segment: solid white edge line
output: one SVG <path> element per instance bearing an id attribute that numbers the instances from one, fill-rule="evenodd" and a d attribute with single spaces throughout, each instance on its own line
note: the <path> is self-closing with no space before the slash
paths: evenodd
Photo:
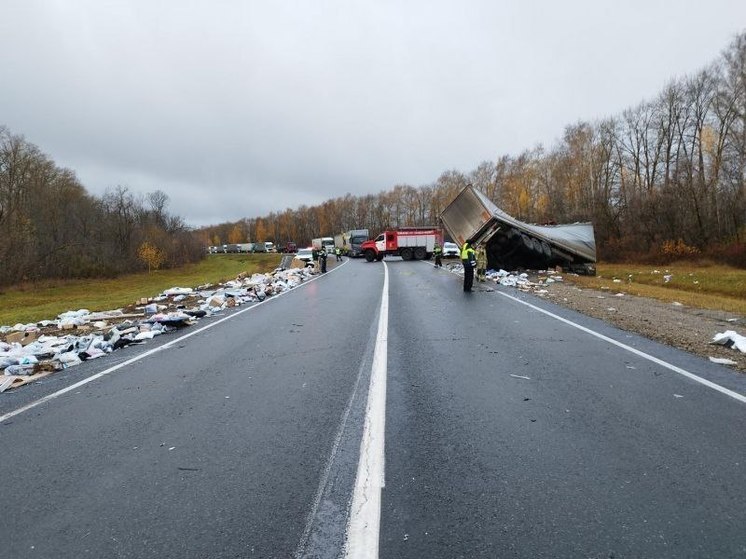
<path id="1" fill-rule="evenodd" d="M 292 292 L 321 278 L 324 274 L 320 274 L 295 287 L 279 294 L 255 303 L 246 308 L 233 313 L 214 322 L 197 329 L 157 347 L 82 380 L 56 392 L 50 394 L 17 409 L 0 416 L 0 424 L 9 419 L 54 399 L 64 394 L 145 358 L 157 352 L 168 348 L 194 335 L 198 334 L 259 306 L 274 300 L 288 293 Z M 337 269 L 336 265 L 331 271 L 330 273 Z"/>
<path id="2" fill-rule="evenodd" d="M 381 492 L 385 484 L 385 457 L 384 448 L 387 362 L 388 314 L 388 288 L 389 282 L 387 266 L 384 261 L 384 281 L 380 311 L 376 344 L 374 352 L 364 427 L 360 448 L 360 455 L 350 510 L 345 547 L 345 557 L 356 559 L 378 559 L 381 506 Z"/>
<path id="3" fill-rule="evenodd" d="M 508 298 L 567 324 L 582 331 L 618 347 L 661 366 L 733 398 L 739 402 L 746 403 L 746 396 L 726 388 L 708 380 L 698 376 L 688 371 L 609 337 L 539 307 L 508 294 L 497 291 L 502 296 Z"/>
<path id="4" fill-rule="evenodd" d="M 598 338 L 641 357 L 717 391 L 730 397 L 742 403 L 746 403 L 746 396 L 726 388 L 683 369 L 625 344 L 614 339 L 601 334 L 539 307 L 508 294 L 498 291 L 498 294 L 522 304 Z"/>

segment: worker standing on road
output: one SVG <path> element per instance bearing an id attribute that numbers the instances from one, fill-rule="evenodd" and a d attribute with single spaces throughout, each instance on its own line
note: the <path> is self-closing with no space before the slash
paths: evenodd
<path id="1" fill-rule="evenodd" d="M 474 278 L 474 268 L 476 264 L 476 259 L 475 252 L 470 243 L 468 241 L 463 244 L 461 251 L 461 258 L 464 269 L 464 282 L 463 286 L 464 292 L 471 292 Z"/>
<path id="2" fill-rule="evenodd" d="M 484 245 L 478 245 L 476 253 L 476 268 L 477 268 L 476 272 L 477 282 L 486 282 L 486 275 L 487 259 L 486 250 Z"/>
<path id="3" fill-rule="evenodd" d="M 439 267 L 438 268 L 442 267 L 442 248 L 439 243 L 436 242 L 434 248 L 435 263 L 435 267 Z"/>
<path id="4" fill-rule="evenodd" d="M 341 248 L 339 247 L 335 247 L 336 262 L 337 261 L 342 261 L 341 252 Z"/>
<path id="5" fill-rule="evenodd" d="M 327 269 L 327 254 L 325 248 L 322 246 L 318 253 L 319 263 L 320 263 L 321 271 L 322 273 L 326 273 Z"/>

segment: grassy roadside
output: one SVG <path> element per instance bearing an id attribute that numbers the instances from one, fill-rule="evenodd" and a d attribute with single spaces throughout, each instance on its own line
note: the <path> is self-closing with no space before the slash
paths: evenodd
<path id="1" fill-rule="evenodd" d="M 638 296 L 648 297 L 667 302 L 678 302 L 691 307 L 726 311 L 746 316 L 746 270 L 717 265 L 685 263 L 678 263 L 657 266 L 644 264 L 610 264 L 598 263 L 596 277 L 564 276 L 565 280 L 581 287 L 602 290 L 606 289 Z"/>
<path id="2" fill-rule="evenodd" d="M 26 284 L 4 289 L 0 294 L 0 325 L 12 325 L 54 318 L 62 312 L 84 308 L 94 311 L 115 309 L 130 304 L 140 298 L 154 296 L 171 287 L 191 287 L 233 279 L 242 272 L 250 274 L 271 271 L 279 265 L 282 254 L 217 254 L 209 256 L 199 263 L 171 270 L 160 270 L 149 273 L 132 274 L 113 279 L 49 281 L 35 284 Z"/>
<path id="3" fill-rule="evenodd" d="M 270 271 L 279 265 L 281 254 L 218 254 L 209 256 L 200 263 L 176 269 L 129 275 L 114 279 L 61 281 L 16 286 L 0 291 L 0 325 L 11 325 L 55 318 L 61 312 L 83 308 L 94 310 L 110 310 L 130 304 L 142 297 L 153 296 L 172 286 L 189 287 L 231 279 L 243 272 L 250 274 Z M 601 264 L 597 265 L 597 277 L 564 276 L 566 281 L 584 287 L 601 290 L 605 289 L 672 302 L 676 301 L 695 308 L 723 310 L 746 316 L 746 270 L 712 265 L 696 265 L 689 263 L 655 266 L 644 264 Z"/>

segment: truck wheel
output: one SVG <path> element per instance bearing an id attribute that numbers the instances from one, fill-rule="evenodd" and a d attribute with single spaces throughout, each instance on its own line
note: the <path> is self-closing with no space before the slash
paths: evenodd
<path id="1" fill-rule="evenodd" d="M 365 258 L 367 262 L 372 262 L 376 259 L 376 255 L 374 251 L 371 249 L 369 249 L 365 251 Z"/>
<path id="2" fill-rule="evenodd" d="M 414 251 L 414 258 L 417 260 L 422 260 L 426 257 L 426 252 L 425 248 L 421 247 L 417 247 Z"/>
<path id="3" fill-rule="evenodd" d="M 376 256 L 376 261 L 382 261 L 384 257 L 384 255 L 385 254 L 381 253 Z"/>
<path id="4" fill-rule="evenodd" d="M 408 261 L 412 259 L 413 253 L 412 255 L 412 250 L 408 248 L 404 248 L 406 249 L 402 249 L 400 254 L 403 260 Z"/>

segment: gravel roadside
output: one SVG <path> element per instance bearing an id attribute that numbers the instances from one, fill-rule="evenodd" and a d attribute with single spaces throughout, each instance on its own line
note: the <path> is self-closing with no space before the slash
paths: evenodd
<path id="1" fill-rule="evenodd" d="M 653 299 L 625 294 L 619 295 L 610 291 L 600 291 L 578 287 L 569 282 L 556 282 L 542 285 L 539 290 L 532 290 L 535 294 L 552 302 L 592 317 L 604 320 L 624 330 L 629 331 L 706 358 L 712 357 L 729 359 L 737 364 L 728 367 L 746 373 L 746 355 L 735 349 L 710 343 L 715 335 L 732 329 L 741 334 L 746 334 L 746 317 L 731 313 L 687 307 L 683 305 L 666 303 Z M 542 276 L 534 276 L 531 281 L 536 281 Z"/>

